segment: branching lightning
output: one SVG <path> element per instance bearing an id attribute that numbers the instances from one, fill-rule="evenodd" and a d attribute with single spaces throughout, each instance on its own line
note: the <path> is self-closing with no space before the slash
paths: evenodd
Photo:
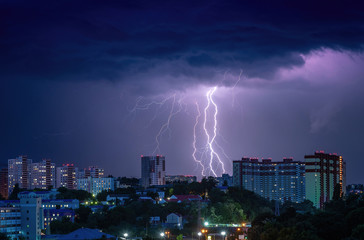
<path id="1" fill-rule="evenodd" d="M 167 120 L 161 127 L 155 138 L 156 143 L 156 147 L 153 152 L 153 155 L 160 152 L 160 143 L 159 139 L 163 133 L 165 133 L 167 130 L 169 133 L 169 138 L 171 133 L 170 124 L 172 118 L 181 111 L 182 107 L 181 102 L 182 101 L 181 99 L 177 101 L 177 104 L 178 106 L 176 110 L 176 96 L 174 93 L 173 98 L 173 100 L 169 114 Z"/>
<path id="2" fill-rule="evenodd" d="M 221 139 L 226 142 L 219 132 L 219 122 L 218 120 L 219 108 L 214 96 L 218 89 L 217 85 L 206 90 L 205 97 L 205 101 L 201 101 L 201 98 L 197 98 L 194 103 L 195 107 L 195 111 L 193 128 L 192 155 L 192 159 L 196 162 L 197 168 L 201 168 L 201 176 L 216 176 L 226 172 L 225 166 L 225 162 L 230 160 L 223 147 L 218 141 Z M 129 112 L 135 114 L 139 111 L 154 111 L 153 117 L 151 117 L 150 124 L 158 118 L 167 116 L 158 129 L 155 138 L 154 150 L 151 151 L 153 155 L 161 153 L 161 139 L 167 132 L 170 139 L 172 134 L 171 123 L 173 120 L 179 113 L 190 113 L 191 110 L 187 112 L 188 106 L 187 107 L 188 101 L 185 102 L 183 95 L 174 93 L 160 100 L 155 100 L 149 101 L 142 97 L 137 97 L 135 106 Z M 241 70 L 238 80 L 229 88 L 233 90 L 240 81 L 242 74 Z M 223 77 L 225 81 L 226 72 Z M 168 113 L 162 111 L 168 110 Z"/>
<path id="3" fill-rule="evenodd" d="M 221 167 L 223 173 L 225 173 L 225 167 L 223 162 L 219 154 L 215 150 L 215 146 L 221 148 L 221 146 L 217 144 L 216 140 L 217 132 L 217 127 L 218 123 L 217 119 L 218 111 L 218 107 L 213 98 L 214 93 L 217 89 L 216 85 L 208 91 L 206 95 L 207 103 L 203 111 L 204 119 L 202 126 L 206 137 L 206 142 L 205 147 L 202 152 L 201 156 L 198 160 L 196 157 L 197 148 L 196 147 L 196 127 L 199 122 L 199 118 L 201 114 L 199 110 L 199 106 L 196 101 L 198 112 L 198 117 L 196 117 L 194 128 L 194 143 L 193 145 L 194 149 L 193 156 L 194 160 L 202 166 L 202 176 L 206 176 L 205 169 L 208 169 L 208 173 L 213 175 L 213 176 L 217 177 L 217 170 Z M 211 107 L 213 113 L 213 117 L 209 119 L 209 113 Z M 212 123 L 212 127 L 208 125 L 208 119 Z M 207 154 L 207 159 L 205 158 Z M 204 167 L 207 165 L 209 167 Z"/>

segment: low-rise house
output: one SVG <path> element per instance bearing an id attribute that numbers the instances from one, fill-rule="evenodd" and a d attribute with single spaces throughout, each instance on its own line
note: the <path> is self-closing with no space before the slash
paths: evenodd
<path id="1" fill-rule="evenodd" d="M 168 215 L 166 221 L 165 226 L 171 228 L 183 229 L 183 218 L 181 214 L 176 213 L 172 213 Z"/>
<path id="2" fill-rule="evenodd" d="M 169 202 L 179 202 L 177 203 L 188 201 L 186 202 L 197 201 L 202 201 L 202 197 L 198 195 L 173 195 L 166 201 Z"/>
<path id="3" fill-rule="evenodd" d="M 130 195 L 128 194 L 109 194 L 111 195 L 107 195 L 106 200 L 108 202 L 114 202 L 118 204 L 124 205 L 125 201 L 129 199 L 130 197 Z"/>

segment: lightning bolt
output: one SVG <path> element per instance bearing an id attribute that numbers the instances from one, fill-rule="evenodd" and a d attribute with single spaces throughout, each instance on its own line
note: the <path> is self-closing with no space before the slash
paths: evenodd
<path id="1" fill-rule="evenodd" d="M 192 142 L 193 151 L 192 156 L 195 162 L 197 162 L 202 168 L 201 175 L 205 176 L 204 175 L 205 168 L 202 162 L 202 161 L 197 159 L 196 154 L 198 151 L 196 145 L 197 140 L 196 131 L 197 126 L 199 122 L 199 119 L 201 115 L 200 109 L 198 104 L 197 101 L 195 103 L 197 111 L 198 114 L 196 115 L 195 122 L 193 130 L 193 144 Z"/>
<path id="2" fill-rule="evenodd" d="M 202 126 L 204 134 L 206 138 L 206 142 L 202 152 L 199 159 L 196 156 L 197 152 L 199 152 L 196 145 L 197 138 L 196 133 L 196 129 L 198 125 L 201 114 L 199 104 L 195 102 L 197 110 L 197 114 L 193 130 L 193 141 L 192 145 L 193 147 L 193 151 L 192 156 L 195 162 L 202 167 L 201 175 L 205 176 L 205 171 L 217 177 L 217 170 L 221 167 L 222 172 L 225 173 L 225 167 L 223 162 L 220 156 L 215 149 L 217 146 L 223 153 L 226 157 L 226 155 L 222 147 L 216 142 L 218 121 L 217 119 L 218 111 L 218 107 L 216 103 L 213 98 L 213 96 L 217 89 L 217 85 L 207 91 L 206 96 L 207 103 L 203 111 L 203 121 Z M 212 118 L 208 115 L 213 111 L 213 115 Z M 210 122 L 212 122 L 212 126 L 208 126 Z"/>
<path id="3" fill-rule="evenodd" d="M 218 121 L 219 107 L 215 100 L 214 96 L 218 90 L 218 86 L 215 86 L 208 89 L 205 93 L 206 103 L 202 108 L 202 102 L 195 101 L 196 113 L 194 116 L 192 150 L 192 158 L 196 163 L 198 168 L 201 167 L 201 175 L 204 176 L 209 175 L 217 177 L 219 174 L 227 172 L 223 160 L 230 159 L 228 155 L 225 152 L 223 147 L 219 144 L 218 140 L 222 139 L 226 142 L 219 132 L 219 123 Z M 166 116 L 159 114 L 162 110 L 167 112 L 167 117 L 158 130 L 157 134 L 155 136 L 155 143 L 153 153 L 153 155 L 161 153 L 160 149 L 161 145 L 161 139 L 168 133 L 169 138 L 171 138 L 172 130 L 171 124 L 173 120 L 179 112 L 184 112 L 189 115 L 187 104 L 184 100 L 184 96 L 178 93 L 174 93 L 160 100 L 154 100 L 146 103 L 147 99 L 140 97 L 137 98 L 135 105 L 129 112 L 135 114 L 139 111 L 155 110 L 154 115 L 150 120 L 150 124 L 159 116 Z M 233 90 L 239 84 L 242 74 L 241 70 L 239 77 L 235 84 L 230 87 Z"/>
<path id="4" fill-rule="evenodd" d="M 155 138 L 156 143 L 156 147 L 153 152 L 153 155 L 158 152 L 160 152 L 160 143 L 159 139 L 163 133 L 165 133 L 167 130 L 169 133 L 169 137 L 171 137 L 171 133 L 170 124 L 172 118 L 182 110 L 182 101 L 180 98 L 179 101 L 177 102 L 178 106 L 178 107 L 175 111 L 176 105 L 176 96 L 174 93 L 173 98 L 173 100 L 169 114 L 167 120 L 161 127 Z"/>

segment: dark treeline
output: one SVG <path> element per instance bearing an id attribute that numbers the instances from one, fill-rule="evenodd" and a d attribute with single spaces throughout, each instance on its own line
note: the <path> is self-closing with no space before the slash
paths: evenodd
<path id="1" fill-rule="evenodd" d="M 322 239 L 327 240 L 345 240 L 364 239 L 364 201 L 362 197 L 355 195 L 350 195 L 346 200 L 338 199 L 326 203 L 323 210 L 319 210 L 312 207 L 312 203 L 307 201 L 303 204 L 298 204 L 287 203 L 283 206 L 281 215 L 277 216 L 267 213 L 257 216 L 252 223 L 252 228 L 248 231 L 249 240 L 274 240 L 278 239 L 291 240 L 318 240 Z"/>

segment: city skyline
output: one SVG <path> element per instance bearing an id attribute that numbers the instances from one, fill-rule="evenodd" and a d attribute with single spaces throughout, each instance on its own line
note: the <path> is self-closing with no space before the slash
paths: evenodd
<path id="1" fill-rule="evenodd" d="M 106 3 L 95 1 L 84 3 L 63 2 L 59 3 L 9 1 L 1 3 L 2 14 L 0 48 L 0 99 L 1 124 L 0 151 L 0 165 L 5 168 L 8 160 L 24 154 L 37 163 L 43 158 L 50 159 L 59 166 L 63 163 L 72 163 L 80 167 L 95 165 L 104 168 L 106 173 L 116 176 L 140 177 L 140 155 L 162 155 L 166 157 L 166 174 L 219 175 L 223 172 L 232 173 L 232 161 L 247 157 L 272 158 L 276 162 L 291 156 L 296 161 L 304 161 L 304 156 L 320 150 L 341 155 L 346 162 L 347 184 L 364 182 L 361 140 L 364 136 L 364 93 L 363 16 L 360 11 L 360 1 L 354 1 L 345 5 L 323 1 L 288 2 L 272 1 L 262 4 L 251 2 L 200 1 L 196 3 L 133 1 Z"/>

